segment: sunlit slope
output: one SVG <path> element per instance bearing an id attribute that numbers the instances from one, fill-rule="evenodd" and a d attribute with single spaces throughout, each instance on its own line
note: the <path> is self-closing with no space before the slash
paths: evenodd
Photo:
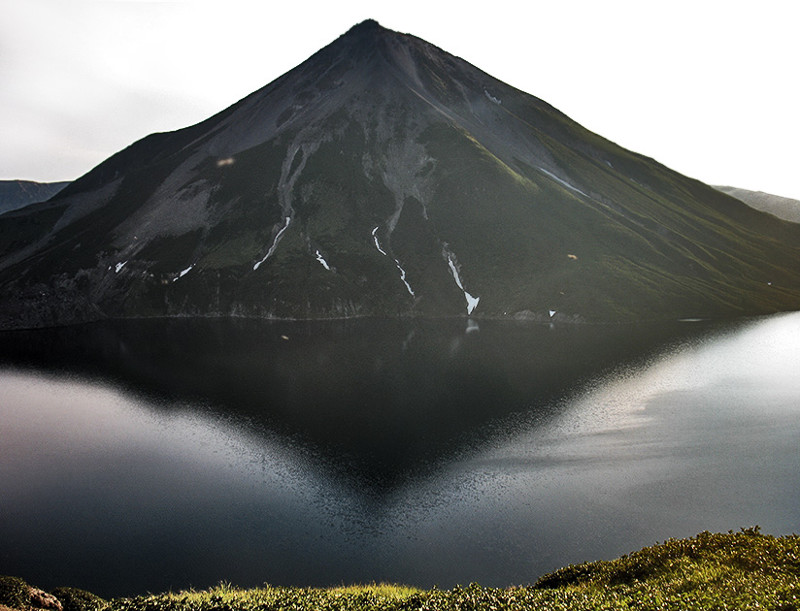
<path id="1" fill-rule="evenodd" d="M 536 98 L 507 85 L 422 40 L 365 21 L 290 72 L 205 122 L 176 132 L 149 136 L 107 160 L 49 202 L 0 218 L 0 283 L 6 296 L 0 312 L 4 326 L 33 326 L 111 317 L 200 315 L 317 318 L 360 316 L 510 316 L 567 321 L 608 321 L 736 316 L 800 308 L 800 227 L 754 210 L 735 199 L 602 139 Z"/>
<path id="2" fill-rule="evenodd" d="M 213 611 L 221 608 L 253 611 L 266 608 L 280 610 L 411 610 L 452 611 L 466 609 L 546 610 L 647 609 L 773 609 L 777 611 L 795 611 L 800 597 L 800 569 L 797 552 L 797 535 L 778 537 L 760 535 L 757 527 L 739 533 L 717 534 L 705 532 L 688 539 L 672 539 L 612 560 L 572 565 L 541 577 L 534 586 L 484 587 L 476 583 L 447 590 L 422 590 L 411 587 L 385 584 L 323 588 L 277 587 L 268 585 L 252 589 L 242 589 L 223 582 L 215 588 L 105 600 L 92 593 L 72 587 L 58 587 L 48 594 L 15 577 L 0 577 L 0 604 L 12 610 L 45 608 L 43 601 L 53 601 L 48 608 L 61 605 L 65 611 L 149 611 L 155 609 L 172 609 L 176 611 Z"/>

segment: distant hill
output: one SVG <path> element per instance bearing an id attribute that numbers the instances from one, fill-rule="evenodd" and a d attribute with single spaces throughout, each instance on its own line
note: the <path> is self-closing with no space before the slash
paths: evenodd
<path id="1" fill-rule="evenodd" d="M 33 203 L 46 201 L 63 189 L 69 182 L 67 181 L 63 182 L 41 183 L 32 181 L 20 180 L 0 180 L 0 214 L 9 211 L 18 209 Z"/>
<path id="2" fill-rule="evenodd" d="M 48 201 L 0 216 L 0 327 L 55 325 L 110 318 L 179 316 L 226 316 L 292 319 L 371 317 L 492 317 L 564 322 L 605 322 L 731 317 L 800 309 L 800 225 L 787 223 L 594 134 L 543 101 L 502 82 L 425 41 L 366 20 L 295 68 L 212 118 L 182 130 L 150 135 L 111 157 Z"/>
<path id="3" fill-rule="evenodd" d="M 758 210 L 770 213 L 782 219 L 797 223 L 800 223 L 800 200 L 797 200 L 770 194 L 759 191 L 753 191 L 727 186 L 714 186 L 719 190 L 745 203 Z"/>

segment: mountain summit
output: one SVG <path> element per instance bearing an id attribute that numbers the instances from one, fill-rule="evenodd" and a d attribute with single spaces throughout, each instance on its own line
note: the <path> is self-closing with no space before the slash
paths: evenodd
<path id="1" fill-rule="evenodd" d="M 150 135 L 113 156 L 46 202 L 0 216 L 0 325 L 33 326 L 118 317 L 207 315 L 300 318 L 367 316 L 477 316 L 589 321 L 609 321 L 734 316 L 800 308 L 800 226 L 788 224 L 593 134 L 547 104 L 496 79 L 419 38 L 390 31 L 370 19 L 354 27 L 290 72 L 204 122 L 175 132 Z"/>

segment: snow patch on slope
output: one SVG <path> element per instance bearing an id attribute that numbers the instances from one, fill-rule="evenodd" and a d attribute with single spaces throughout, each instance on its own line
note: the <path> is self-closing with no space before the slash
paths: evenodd
<path id="1" fill-rule="evenodd" d="M 443 246 L 443 254 L 449 266 L 452 275 L 458 287 L 464 294 L 467 304 L 467 314 L 470 316 L 477 307 L 481 297 L 475 297 L 466 290 L 464 286 L 459 272 L 460 266 L 457 261 L 455 254 L 450 251 L 446 243 Z"/>
<path id="2" fill-rule="evenodd" d="M 484 92 L 486 96 L 489 100 L 495 104 L 499 105 L 503 104 L 501 100 L 495 97 L 486 89 L 484 89 Z"/>
<path id="3" fill-rule="evenodd" d="M 387 256 L 388 256 L 386 252 L 381 248 L 378 238 L 376 234 L 379 228 L 379 226 L 377 226 L 373 229 L 372 234 L 375 245 L 377 249 L 382 255 Z"/>
<path id="4" fill-rule="evenodd" d="M 316 249 L 315 253 L 316 259 L 326 270 L 331 271 L 332 271 L 329 265 L 323 257 L 318 249 Z"/>
<path id="5" fill-rule="evenodd" d="M 194 267 L 194 263 L 187 268 L 181 271 L 178 276 L 173 279 L 173 283 L 174 282 L 185 276 Z"/>
<path id="6" fill-rule="evenodd" d="M 401 279 L 409 293 L 413 296 L 416 296 L 410 285 L 406 279 L 406 272 L 402 267 L 397 259 L 393 259 L 396 265 L 401 274 Z"/>
<path id="7" fill-rule="evenodd" d="M 415 294 L 412 288 L 408 282 L 406 278 L 406 272 L 403 268 L 397 258 L 392 258 L 397 268 L 400 272 L 400 276 L 401 280 L 404 284 L 410 295 L 415 296 Z M 377 226 L 373 229 L 372 234 L 376 248 L 381 254 L 388 257 L 389 256 L 381 247 L 377 236 L 377 232 L 380 226 Z"/>
<path id="8" fill-rule="evenodd" d="M 588 198 L 590 196 L 573 185 L 560 178 L 554 174 L 543 168 L 539 167 L 538 169 L 543 173 L 567 188 L 584 196 Z"/>
<path id="9" fill-rule="evenodd" d="M 291 221 L 291 216 L 286 216 L 284 225 L 278 232 L 269 248 L 267 253 L 261 260 L 254 264 L 253 269 L 254 271 L 270 257 L 274 252 L 277 246 L 279 241 L 283 234 L 289 226 Z"/>

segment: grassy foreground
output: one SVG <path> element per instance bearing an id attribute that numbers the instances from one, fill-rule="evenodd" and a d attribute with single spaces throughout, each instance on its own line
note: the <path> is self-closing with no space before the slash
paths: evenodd
<path id="1" fill-rule="evenodd" d="M 30 588 L 20 578 L 0 577 L 0 605 L 25 611 L 32 608 L 59 609 L 63 611 L 257 611 L 394 610 L 401 611 L 530 609 L 534 610 L 701 609 L 763 609 L 779 611 L 800 611 L 800 535 L 777 537 L 760 534 L 757 527 L 736 533 L 716 534 L 704 532 L 693 538 L 667 541 L 614 560 L 572 565 L 541 577 L 534 585 L 525 587 L 489 588 L 474 584 L 449 590 L 423 590 L 397 585 L 373 585 L 327 588 L 265 587 L 245 590 L 223 584 L 206 591 L 191 591 L 105 600 L 76 588 L 58 588 L 49 594 Z"/>

